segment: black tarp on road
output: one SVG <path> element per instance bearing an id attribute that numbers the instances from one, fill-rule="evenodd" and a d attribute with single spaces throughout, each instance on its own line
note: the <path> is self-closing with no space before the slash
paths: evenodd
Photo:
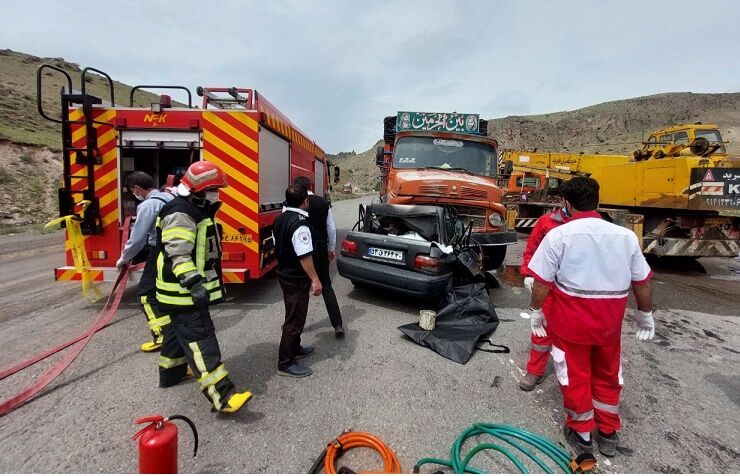
<path id="1" fill-rule="evenodd" d="M 437 313 L 435 329 L 431 331 L 424 330 L 417 323 L 413 323 L 401 326 L 397 328 L 408 337 L 417 343 L 433 350 L 442 356 L 459 363 L 464 364 L 470 359 L 480 338 L 488 336 L 497 328 L 499 321 L 484 283 L 476 283 L 468 285 L 456 287 L 447 296 L 445 302 Z"/>

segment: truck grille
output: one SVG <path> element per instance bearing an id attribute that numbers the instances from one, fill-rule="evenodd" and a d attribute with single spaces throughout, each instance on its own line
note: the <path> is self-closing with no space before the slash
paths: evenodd
<path id="1" fill-rule="evenodd" d="M 460 196 L 467 198 L 486 198 L 487 194 L 485 190 L 481 190 L 470 187 L 462 186 L 460 189 Z"/>
<path id="2" fill-rule="evenodd" d="M 419 191 L 421 194 L 434 195 L 446 195 L 448 192 L 448 185 L 419 185 Z"/>
<path id="3" fill-rule="evenodd" d="M 464 221 L 466 225 L 472 223 L 473 227 L 478 228 L 484 227 L 486 215 L 486 209 L 481 207 L 461 206 L 453 206 L 457 212 L 459 217 Z"/>

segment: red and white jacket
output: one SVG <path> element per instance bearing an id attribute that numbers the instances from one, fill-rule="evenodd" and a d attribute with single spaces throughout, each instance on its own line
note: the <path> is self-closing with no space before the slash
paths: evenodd
<path id="1" fill-rule="evenodd" d="M 521 276 L 532 276 L 528 269 L 529 262 L 547 233 L 554 228 L 568 221 L 569 218 L 563 213 L 562 208 L 551 213 L 541 216 L 537 221 L 529 236 L 522 258 L 522 263 L 520 269 Z"/>
<path id="2" fill-rule="evenodd" d="M 622 322 L 627 303 L 628 293 L 632 283 L 644 283 L 652 277 L 652 273 L 642 253 L 636 236 L 632 231 L 601 219 L 597 211 L 576 213 L 568 222 L 550 231 L 535 252 L 528 266 L 529 273 L 537 280 L 551 287 L 552 302 L 551 311 L 547 316 L 548 330 L 563 339 L 580 344 L 601 345 L 615 342 L 620 339 Z"/>

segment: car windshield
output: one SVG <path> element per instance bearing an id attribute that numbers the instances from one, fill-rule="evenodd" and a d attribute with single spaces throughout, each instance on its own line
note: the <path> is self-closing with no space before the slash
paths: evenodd
<path id="1" fill-rule="evenodd" d="M 464 170 L 477 175 L 496 176 L 496 149 L 489 145 L 477 142 L 425 137 L 405 137 L 398 140 L 394 153 L 393 164 L 395 168 L 411 169 L 418 168 L 438 168 L 444 170 Z"/>

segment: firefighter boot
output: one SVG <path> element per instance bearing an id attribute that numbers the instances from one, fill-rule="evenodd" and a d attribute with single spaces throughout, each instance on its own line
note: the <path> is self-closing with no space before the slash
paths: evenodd
<path id="1" fill-rule="evenodd" d="M 243 405 L 247 403 L 253 396 L 250 391 L 246 391 L 241 393 L 235 393 L 231 396 L 227 402 L 219 411 L 221 413 L 232 413 L 236 412 L 241 409 Z"/>
<path id="2" fill-rule="evenodd" d="M 140 350 L 144 352 L 153 352 L 158 351 L 162 348 L 163 342 L 163 337 L 161 334 L 151 341 L 143 343 L 140 347 Z"/>

